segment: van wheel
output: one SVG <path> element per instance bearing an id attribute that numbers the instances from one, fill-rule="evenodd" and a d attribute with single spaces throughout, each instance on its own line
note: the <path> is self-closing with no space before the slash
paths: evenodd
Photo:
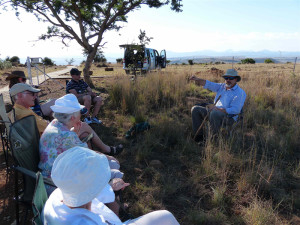
<path id="1" fill-rule="evenodd" d="M 128 76 L 130 74 L 130 70 L 125 70 L 125 72 Z"/>

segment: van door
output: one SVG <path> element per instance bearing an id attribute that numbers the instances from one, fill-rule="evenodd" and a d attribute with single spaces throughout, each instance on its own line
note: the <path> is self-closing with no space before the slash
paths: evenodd
<path id="1" fill-rule="evenodd" d="M 152 61 L 150 56 L 150 52 L 148 48 L 146 48 L 145 51 L 145 55 L 144 59 L 143 68 L 145 71 L 148 71 L 151 65 L 151 61 Z"/>
<path id="2" fill-rule="evenodd" d="M 162 68 L 166 68 L 166 51 L 164 50 L 162 50 L 160 54 L 160 67 Z"/>
<path id="3" fill-rule="evenodd" d="M 151 63 L 149 67 L 149 70 L 155 69 L 155 55 L 153 49 L 149 49 L 150 53 Z"/>
<path id="4" fill-rule="evenodd" d="M 160 59 L 158 51 L 154 49 L 155 57 L 155 69 L 159 67 L 160 67 L 159 60 L 160 62 L 159 57 Z"/>

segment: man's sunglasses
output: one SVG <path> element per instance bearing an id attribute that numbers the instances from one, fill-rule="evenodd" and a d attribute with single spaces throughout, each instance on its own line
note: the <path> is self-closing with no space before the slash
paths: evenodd
<path id="1" fill-rule="evenodd" d="M 27 94 L 33 96 L 35 96 L 37 94 L 33 92 L 22 92 L 23 94 Z"/>
<path id="2" fill-rule="evenodd" d="M 237 77 L 228 77 L 227 76 L 223 77 L 225 80 L 233 80 Z"/>

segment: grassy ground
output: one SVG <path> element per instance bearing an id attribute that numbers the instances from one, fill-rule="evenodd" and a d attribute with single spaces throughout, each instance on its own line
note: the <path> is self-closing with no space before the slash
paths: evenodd
<path id="1" fill-rule="evenodd" d="M 190 108 L 197 102 L 213 101 L 214 94 L 189 82 L 187 78 L 193 74 L 217 82 L 224 82 L 220 76 L 227 69 L 231 68 L 230 64 L 217 65 L 170 66 L 165 70 L 151 73 L 133 80 L 126 76 L 120 67 L 114 67 L 114 72 L 105 72 L 103 68 L 93 67 L 94 75 L 111 75 L 93 79 L 96 88 L 105 99 L 105 104 L 100 111 L 99 118 L 104 121 L 103 125 L 93 127 L 106 144 L 114 145 L 121 142 L 127 147 L 118 158 L 125 176 L 124 180 L 132 184 L 124 190 L 124 200 L 130 204 L 129 210 L 135 217 L 157 209 L 169 209 L 182 224 L 300 224 L 300 142 L 299 138 L 300 108 L 299 93 L 300 69 L 298 64 L 294 75 L 292 64 L 274 64 L 234 65 L 243 78 L 239 85 L 247 92 L 243 130 L 239 127 L 231 138 L 222 134 L 219 139 L 212 141 L 209 137 L 206 143 L 200 146 L 192 140 Z M 130 139 L 125 139 L 124 135 L 131 126 L 142 121 L 148 121 L 152 128 Z M 44 88 L 44 98 L 61 96 L 66 92 L 62 89 L 56 90 L 51 81 L 46 81 Z"/>
<path id="2" fill-rule="evenodd" d="M 216 141 L 209 141 L 202 147 L 192 141 L 190 109 L 194 103 L 212 100 L 214 95 L 200 87 L 188 82 L 187 78 L 192 74 L 217 82 L 223 82 L 220 74 L 232 65 L 172 66 L 163 71 L 149 74 L 144 77 L 139 77 L 134 81 L 120 75 L 107 87 L 108 95 L 107 102 L 101 113 L 101 118 L 106 118 L 113 122 L 110 127 L 114 128 L 116 134 L 124 134 L 134 123 L 146 120 L 151 124 L 152 129 L 129 140 L 124 140 L 127 148 L 120 158 L 122 169 L 125 173 L 125 179 L 132 184 L 125 192 L 125 197 L 131 204 L 130 211 L 136 216 L 153 210 L 165 208 L 173 212 L 182 224 L 299 224 L 300 183 L 299 116 L 299 86 L 300 76 L 299 69 L 293 74 L 293 66 L 288 64 L 270 65 L 261 64 L 251 65 L 235 65 L 242 77 L 240 85 L 247 93 L 244 124 L 243 130 L 237 129 L 232 138 L 222 136 Z"/>

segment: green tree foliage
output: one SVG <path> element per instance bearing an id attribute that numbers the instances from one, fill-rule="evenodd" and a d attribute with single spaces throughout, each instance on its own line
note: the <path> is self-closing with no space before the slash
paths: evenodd
<path id="1" fill-rule="evenodd" d="M 100 50 L 98 49 L 95 56 L 93 60 L 94 63 L 106 63 L 107 61 L 107 60 L 104 55 L 102 50 Z M 88 55 L 88 50 L 87 52 L 84 48 L 83 53 L 83 55 L 86 56 Z"/>
<path id="2" fill-rule="evenodd" d="M 98 51 L 94 59 L 94 62 L 97 63 L 106 63 L 107 61 L 107 60 L 104 55 L 102 51 Z"/>
<path id="3" fill-rule="evenodd" d="M 118 58 L 117 57 L 116 62 L 121 64 L 123 62 L 123 58 Z"/>
<path id="4" fill-rule="evenodd" d="M 270 63 L 274 63 L 274 61 L 270 59 L 265 59 L 264 62 L 265 63 L 269 64 Z"/>
<path id="5" fill-rule="evenodd" d="M 51 58 L 45 57 L 43 60 L 44 65 L 48 66 L 52 66 L 56 64 L 53 63 L 55 62 L 50 59 Z"/>
<path id="6" fill-rule="evenodd" d="M 150 37 L 146 36 L 146 31 L 144 30 L 145 31 L 140 30 L 140 33 L 138 37 L 139 40 L 141 45 L 148 45 L 153 38 L 154 37 Z"/>
<path id="7" fill-rule="evenodd" d="M 194 64 L 193 60 L 189 59 L 191 60 L 188 60 L 189 65 L 194 65 Z"/>
<path id="8" fill-rule="evenodd" d="M 11 63 L 15 63 L 20 64 L 20 60 L 18 56 L 14 56 L 9 59 L 9 60 Z"/>
<path id="9" fill-rule="evenodd" d="M 255 64 L 255 60 L 251 58 L 247 58 L 240 61 L 242 62 L 240 63 L 245 64 Z"/>
<path id="10" fill-rule="evenodd" d="M 104 32 L 111 30 L 119 30 L 121 26 L 120 22 L 127 22 L 127 14 L 132 11 L 140 9 L 142 5 L 146 5 L 151 8 L 158 8 L 164 5 L 171 5 L 171 10 L 178 12 L 180 12 L 182 7 L 181 0 L 132 0 L 128 1 L 106 0 L 95 0 L 91 1 L 73 0 L 45 0 L 41 1 L 23 0 L 0 0 L 0 6 L 5 7 L 9 4 L 16 10 L 16 15 L 19 15 L 19 9 L 22 8 L 36 16 L 39 21 L 46 22 L 50 22 L 51 26 L 49 26 L 47 32 L 40 36 L 41 41 L 51 38 L 60 38 L 65 45 L 74 40 L 84 49 L 88 52 L 87 58 L 83 72 L 85 81 L 92 87 L 94 87 L 89 75 L 89 71 L 98 49 L 104 46 L 103 39 Z"/>

